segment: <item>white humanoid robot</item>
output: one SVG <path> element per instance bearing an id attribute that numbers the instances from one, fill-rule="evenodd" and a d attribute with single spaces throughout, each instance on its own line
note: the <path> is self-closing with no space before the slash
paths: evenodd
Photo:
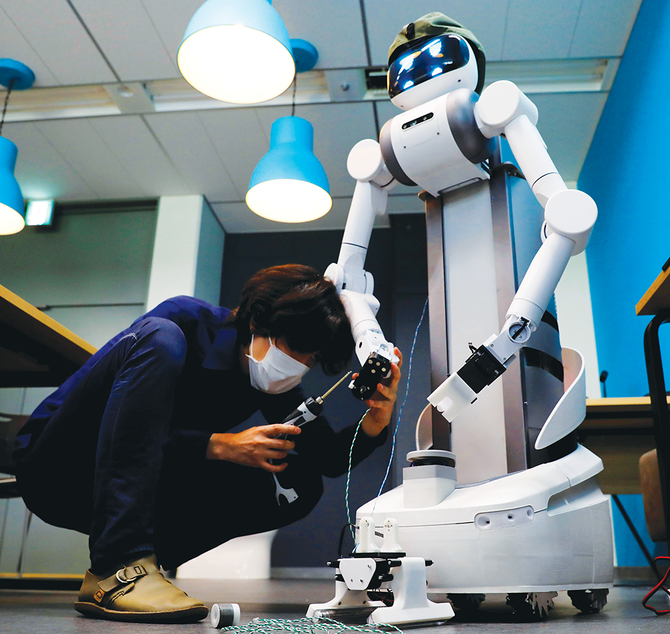
<path id="1" fill-rule="evenodd" d="M 429 402 L 444 417 L 432 416 L 429 405 L 416 426 L 417 450 L 407 455 L 411 465 L 403 470 L 403 484 L 357 510 L 357 544 L 351 557 L 337 560 L 336 597 L 328 603 L 310 606 L 308 615 L 340 615 L 349 610 L 370 610 L 369 622 L 398 624 L 449 619 L 453 614 L 450 603 L 428 600 L 427 595 L 447 596 L 459 607 L 477 607 L 487 593 L 505 593 L 516 612 L 545 617 L 558 590 L 567 590 L 577 608 L 587 612 L 602 609 L 613 580 L 613 548 L 609 499 L 601 493 L 596 477 L 602 469 L 602 460 L 575 442 L 539 464 L 513 462 L 509 448 L 505 471 L 490 473 L 482 442 L 481 476 L 456 485 L 456 455 L 440 441 L 437 420 L 448 420 L 462 436 L 493 423 L 493 431 L 485 431 L 490 445 L 510 443 L 512 425 L 493 420 L 511 415 L 497 380 L 530 341 L 540 340 L 548 305 L 571 256 L 584 251 L 597 216 L 596 204 L 586 193 L 568 189 L 553 163 L 535 126 L 539 115 L 535 106 L 511 81 L 498 81 L 482 92 L 485 59 L 475 35 L 442 14 L 432 13 L 406 26 L 390 50 L 388 82 L 391 101 L 405 112 L 385 123 L 378 142 L 361 140 L 348 155 L 348 171 L 357 182 L 339 257 L 325 273 L 337 285 L 351 321 L 361 371 L 351 390 L 361 401 L 369 397 L 395 357 L 375 318 L 379 305 L 373 294 L 373 278 L 363 267 L 375 215 L 385 213 L 388 190 L 397 182 L 423 188 L 447 225 L 438 239 L 448 250 L 477 251 L 477 242 L 495 241 L 495 223 L 465 216 L 484 190 L 488 199 L 498 137 L 505 137 L 534 196 L 544 209 L 541 244 L 518 283 L 509 307 L 493 320 L 497 331 L 477 347 L 469 344 L 469 357 L 455 364 L 456 354 L 449 350 L 449 367 L 461 367 L 434 386 Z M 573 433 L 585 416 L 585 382 L 581 354 L 564 349 L 558 372 L 560 390 L 533 439 L 535 450 L 556 447 Z M 456 296 L 454 272 L 464 271 L 446 257 L 439 272 L 449 309 L 445 321 L 470 298 Z M 452 348 L 468 346 L 452 330 L 439 336 Z M 486 310 L 476 303 L 461 321 L 473 321 Z M 467 222 L 488 226 L 479 239 Z M 468 255 L 487 268 L 487 255 Z M 431 294 L 431 349 L 434 345 L 433 302 Z M 386 593 L 386 605 L 369 597 Z M 494 281 L 488 294 L 501 294 Z M 467 227 L 468 236 L 458 234 L 458 227 Z"/>

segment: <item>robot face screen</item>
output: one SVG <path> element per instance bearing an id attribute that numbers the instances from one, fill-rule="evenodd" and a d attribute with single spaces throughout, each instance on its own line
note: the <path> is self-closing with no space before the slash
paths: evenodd
<path id="1" fill-rule="evenodd" d="M 389 66 L 388 75 L 388 92 L 392 99 L 403 92 L 424 82 L 463 67 L 469 62 L 471 54 L 469 46 L 463 38 L 454 34 L 445 34 L 434 37 L 422 38 L 411 48 L 399 57 Z"/>

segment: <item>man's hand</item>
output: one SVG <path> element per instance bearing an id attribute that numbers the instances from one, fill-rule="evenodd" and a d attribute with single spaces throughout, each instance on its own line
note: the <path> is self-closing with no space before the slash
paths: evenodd
<path id="1" fill-rule="evenodd" d="M 279 464 L 272 464 L 271 461 L 285 458 L 287 454 L 296 445 L 292 441 L 278 437 L 284 435 L 296 435 L 301 433 L 301 428 L 291 425 L 274 424 L 249 428 L 239 433 L 212 433 L 207 449 L 206 458 L 211 459 L 225 460 L 246 466 L 261 468 L 274 473 L 281 472 L 287 467 L 287 463 Z"/>
<path id="2" fill-rule="evenodd" d="M 399 359 L 398 363 L 391 363 L 391 376 L 387 379 L 385 379 L 377 385 L 377 390 L 371 399 L 365 401 L 366 405 L 370 408 L 361 425 L 364 432 L 370 437 L 376 437 L 383 429 L 389 425 L 397 395 L 398 386 L 401 376 L 400 368 L 402 367 L 402 355 L 397 347 L 393 349 Z"/>

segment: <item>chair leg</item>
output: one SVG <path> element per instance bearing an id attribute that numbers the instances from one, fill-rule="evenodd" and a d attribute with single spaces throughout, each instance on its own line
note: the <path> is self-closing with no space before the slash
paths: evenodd
<path id="1" fill-rule="evenodd" d="M 20 549 L 19 557 L 17 565 L 18 578 L 23 578 L 24 568 L 24 558 L 25 548 L 27 543 L 28 535 L 33 515 L 33 513 L 26 508 Z"/>
<path id="2" fill-rule="evenodd" d="M 9 507 L 9 499 L 4 500 L 4 509 L 3 514 L 2 523 L 0 527 L 0 560 L 2 556 L 2 552 L 4 545 L 4 540 L 6 531 L 6 527 L 8 519 Z"/>
<path id="3" fill-rule="evenodd" d="M 619 510 L 640 548 L 643 554 L 656 577 L 660 578 L 654 558 L 651 555 L 630 517 L 616 494 L 612 494 L 611 496 Z"/>

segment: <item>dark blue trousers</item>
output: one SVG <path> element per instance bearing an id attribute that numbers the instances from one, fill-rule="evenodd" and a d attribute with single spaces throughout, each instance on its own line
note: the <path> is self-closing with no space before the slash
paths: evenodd
<path id="1" fill-rule="evenodd" d="M 188 351 L 181 328 L 169 320 L 152 317 L 137 322 L 129 332 L 98 358 L 47 423 L 31 450 L 20 462 L 17 473 L 20 489 L 28 507 L 46 522 L 88 534 L 92 568 L 99 572 L 148 552 L 155 552 L 164 568 L 172 568 L 236 536 L 261 532 L 287 525 L 310 513 L 322 494 L 322 479 L 296 456 L 289 456 L 290 466 L 282 476 L 282 484 L 296 488 L 300 498 L 291 505 L 279 507 L 274 499 L 274 483 L 269 472 L 221 461 L 207 461 L 204 455 L 195 457 L 181 451 L 172 434 L 179 421 L 173 421 L 173 399 Z"/>

